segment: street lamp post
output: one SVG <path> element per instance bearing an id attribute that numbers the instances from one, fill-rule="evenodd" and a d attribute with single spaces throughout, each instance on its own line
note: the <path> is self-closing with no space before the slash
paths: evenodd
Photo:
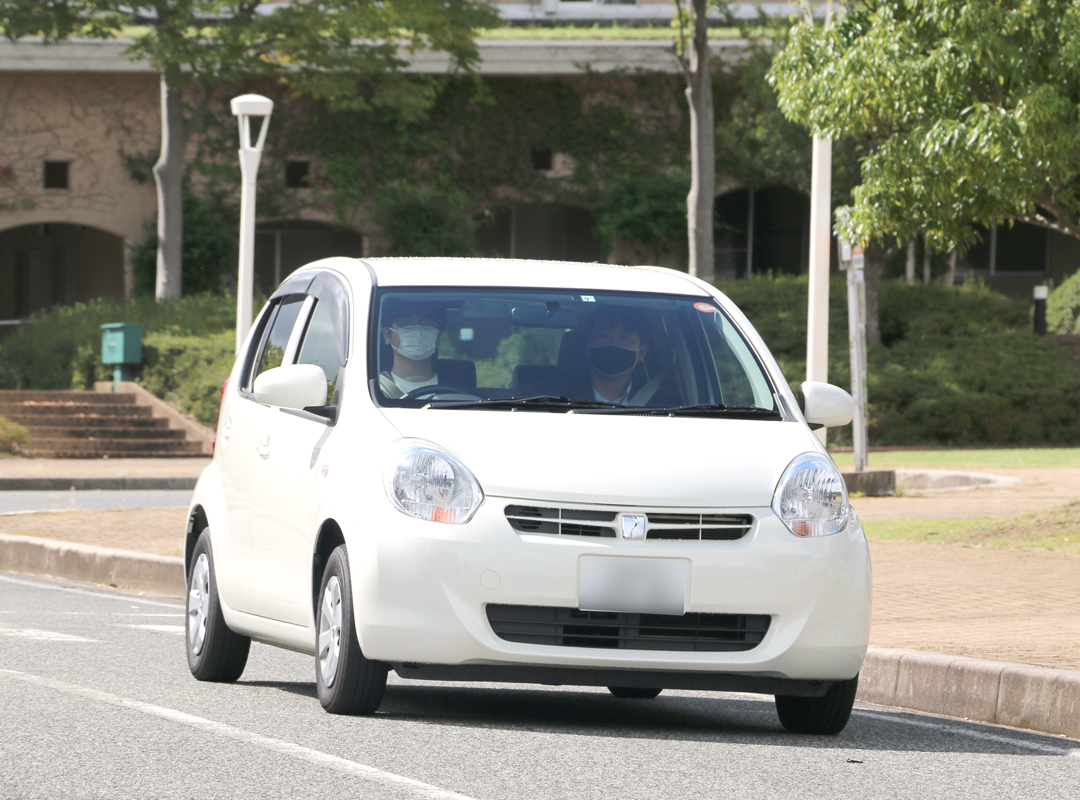
<path id="1" fill-rule="evenodd" d="M 252 312 L 255 209 L 256 197 L 256 179 L 274 101 L 259 95 L 247 94 L 233 98 L 231 102 L 232 113 L 238 118 L 240 139 L 239 154 L 242 178 L 237 297 L 236 350 L 238 354 L 251 326 Z M 251 143 L 251 117 L 263 117 L 256 144 Z"/>

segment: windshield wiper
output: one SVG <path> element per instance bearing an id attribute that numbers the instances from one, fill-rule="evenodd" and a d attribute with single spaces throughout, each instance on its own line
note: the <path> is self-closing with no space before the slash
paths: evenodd
<path id="1" fill-rule="evenodd" d="M 641 412 L 661 415 L 680 416 L 724 416 L 740 418 L 764 418 L 777 419 L 781 417 L 777 410 L 750 406 L 732 406 L 706 403 L 693 405 L 637 409 Z"/>
<path id="2" fill-rule="evenodd" d="M 580 400 L 560 396 L 542 395 L 538 396 L 511 398 L 494 398 L 460 401 L 443 401 L 433 400 L 426 405 L 432 408 L 474 408 L 566 411 L 585 409 L 619 409 L 624 408 L 615 404 L 596 401 Z"/>

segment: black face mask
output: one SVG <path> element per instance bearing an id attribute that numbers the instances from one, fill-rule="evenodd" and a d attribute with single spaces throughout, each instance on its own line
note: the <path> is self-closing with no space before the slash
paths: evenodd
<path id="1" fill-rule="evenodd" d="M 629 349 L 615 345 L 604 345 L 589 348 L 589 363 L 600 373 L 607 376 L 615 376 L 624 373 L 632 368 L 637 360 L 638 348 Z"/>

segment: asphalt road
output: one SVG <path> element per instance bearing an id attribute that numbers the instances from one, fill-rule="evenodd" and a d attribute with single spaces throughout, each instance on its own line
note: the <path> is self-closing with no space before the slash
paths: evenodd
<path id="1" fill-rule="evenodd" d="M 188 507 L 193 491 L 181 490 L 99 490 L 73 491 L 0 491 L 0 515 L 34 511 L 92 509 L 119 509 Z"/>
<path id="2" fill-rule="evenodd" d="M 255 644 L 244 677 L 235 685 L 199 684 L 188 672 L 184 654 L 181 603 L 19 576 L 0 575 L 0 798 L 338 798 L 609 798 L 879 798 L 1077 798 L 1080 785 L 1080 741 L 859 704 L 845 732 L 833 739 L 791 735 L 782 731 L 769 697 L 670 691 L 653 701 L 619 701 L 603 690 L 404 682 L 393 676 L 379 714 L 367 719 L 325 715 L 315 696 L 312 658 Z"/>

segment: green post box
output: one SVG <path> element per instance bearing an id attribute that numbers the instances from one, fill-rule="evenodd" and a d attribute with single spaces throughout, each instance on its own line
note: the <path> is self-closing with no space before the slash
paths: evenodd
<path id="1" fill-rule="evenodd" d="M 142 362 L 142 324 L 120 323 L 102 324 L 102 364 L 114 366 L 113 378 L 115 391 L 117 382 L 131 380 L 131 367 Z"/>

